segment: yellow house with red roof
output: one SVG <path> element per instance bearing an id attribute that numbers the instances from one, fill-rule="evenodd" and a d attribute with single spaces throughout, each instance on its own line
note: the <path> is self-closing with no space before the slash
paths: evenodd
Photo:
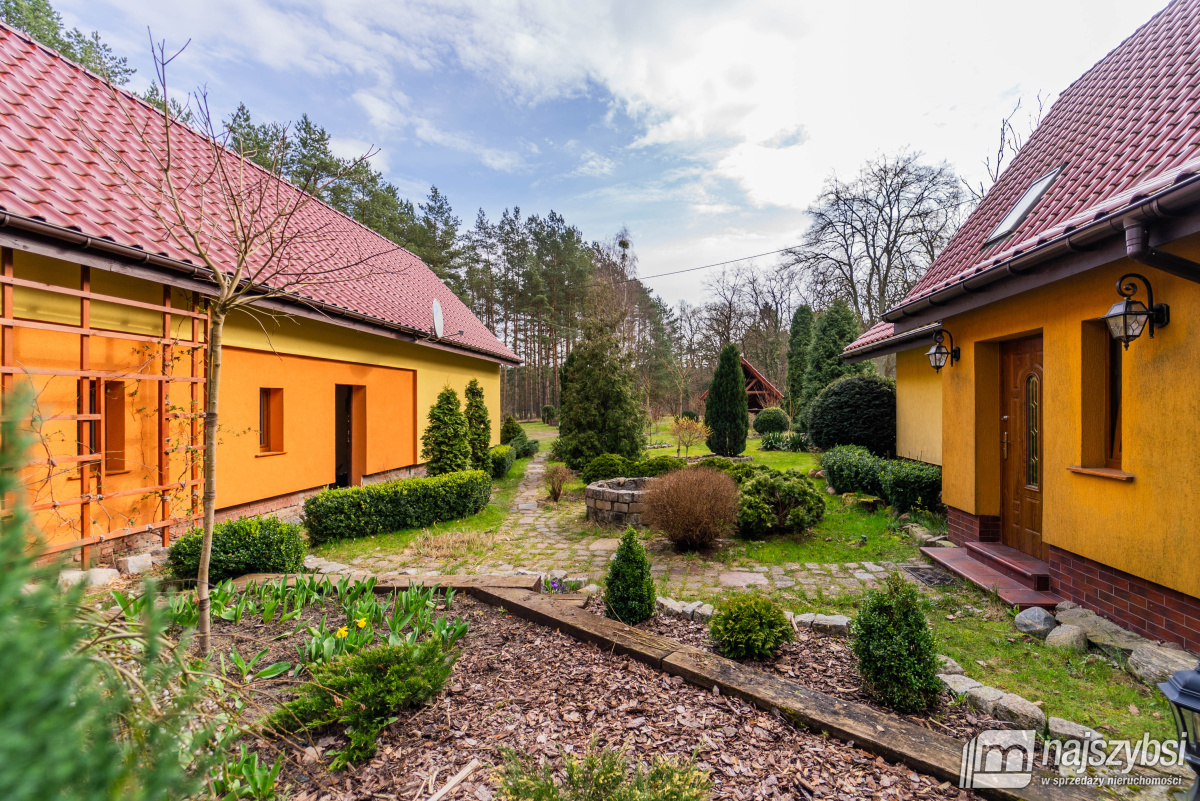
<path id="1" fill-rule="evenodd" d="M 166 191 L 155 180 L 156 151 L 143 132 L 164 130 L 160 112 L 8 27 L 0 26 L 0 388 L 32 390 L 34 446 L 23 484 L 48 552 L 92 556 L 167 541 L 198 516 L 209 315 L 204 299 L 214 293 L 214 279 L 154 204 Z M 204 175 L 217 158 L 226 160 L 269 202 L 294 203 L 285 264 L 333 278 L 296 283 L 283 294 L 227 319 L 224 327 L 216 504 L 221 514 L 294 513 L 306 495 L 330 485 L 354 485 L 407 475 L 420 468 L 419 440 L 427 411 L 444 385 L 462 393 L 470 380 L 478 379 L 498 433 L 501 367 L 519 361 L 417 257 L 337 211 L 302 194 L 298 189 L 227 151 L 216 157 L 212 142 L 177 122 L 172 127 L 172 154 L 183 176 Z M 216 214 L 211 191 L 201 204 L 202 182 L 179 181 L 186 213 L 209 214 L 207 249 L 219 269 L 231 269 L 238 259 L 229 215 Z"/>
<path id="2" fill-rule="evenodd" d="M 1062 93 L 1023 148 L 909 295 L 843 353 L 849 361 L 896 353 L 899 455 L 943 465 L 943 500 L 955 548 L 925 548 L 930 557 L 1021 607 L 1075 601 L 1146 637 L 1200 648 L 1200 275 L 1200 39 L 1200 0 L 1175 0 Z"/>

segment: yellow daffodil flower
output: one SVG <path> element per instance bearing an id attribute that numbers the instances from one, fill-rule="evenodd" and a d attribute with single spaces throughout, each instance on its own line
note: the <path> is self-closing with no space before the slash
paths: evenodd
<path id="1" fill-rule="evenodd" d="M 357 619 L 356 623 L 358 628 L 364 628 L 367 624 L 367 618 L 364 617 Z"/>
<path id="2" fill-rule="evenodd" d="M 338 638 L 344 638 L 348 636 L 348 626 L 344 626 L 338 629 L 335 636 Z"/>

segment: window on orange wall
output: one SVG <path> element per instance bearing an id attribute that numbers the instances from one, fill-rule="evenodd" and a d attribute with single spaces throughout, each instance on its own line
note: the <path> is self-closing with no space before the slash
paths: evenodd
<path id="1" fill-rule="evenodd" d="M 275 453 L 283 451 L 283 390 L 278 388 L 261 388 L 259 394 L 259 450 L 263 453 Z"/>
<path id="2" fill-rule="evenodd" d="M 1106 384 L 1105 421 L 1105 463 L 1108 468 L 1122 469 L 1122 398 L 1123 346 L 1117 341 L 1110 338 L 1106 363 L 1107 380 Z"/>
<path id="3" fill-rule="evenodd" d="M 127 395 L 124 381 L 103 381 L 103 423 L 104 439 L 103 468 L 105 473 L 114 473 L 127 471 L 126 456 L 126 411 Z"/>

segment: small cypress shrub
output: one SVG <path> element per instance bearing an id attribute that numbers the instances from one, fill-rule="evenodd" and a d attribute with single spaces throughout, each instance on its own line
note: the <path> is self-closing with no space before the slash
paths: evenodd
<path id="1" fill-rule="evenodd" d="M 500 434 L 501 444 L 507 444 L 513 439 L 524 436 L 524 430 L 511 414 L 504 419 Z"/>
<path id="2" fill-rule="evenodd" d="M 784 410 L 778 407 L 769 407 L 762 410 L 755 416 L 753 424 L 754 429 L 758 434 L 779 433 L 786 432 L 789 427 L 789 419 Z"/>
<path id="3" fill-rule="evenodd" d="M 490 419 L 483 391 L 477 379 L 471 379 L 465 390 L 466 405 L 464 412 L 468 430 L 468 439 L 471 451 L 471 468 L 485 470 L 490 469 L 491 458 L 488 452 L 491 445 L 492 432 Z"/>
<path id="4" fill-rule="evenodd" d="M 859 664 L 859 671 L 866 689 L 879 702 L 901 713 L 919 713 L 930 709 L 938 703 L 941 685 L 937 677 L 938 663 L 934 637 L 923 612 L 917 588 L 897 571 L 888 575 L 881 588 L 867 592 L 850 628 L 851 646 Z"/>
<path id="5" fill-rule="evenodd" d="M 842 350 L 857 337 L 859 332 L 857 318 L 846 300 L 839 298 L 814 318 L 811 339 L 805 351 L 805 363 L 803 383 L 803 392 L 798 409 L 794 412 L 805 424 L 809 419 L 810 407 L 822 390 L 834 381 L 844 376 L 864 373 L 872 369 L 869 361 L 849 364 L 842 360 Z"/>
<path id="6" fill-rule="evenodd" d="M 841 445 L 861 445 L 880 457 L 888 457 L 896 452 L 896 397 L 895 382 L 877 375 L 854 375 L 838 379 L 821 391 L 809 408 L 807 433 L 818 448 L 828 449 Z"/>
<path id="7" fill-rule="evenodd" d="M 214 525 L 209 571 L 209 582 L 217 582 L 251 573 L 299 573 L 302 569 L 306 548 L 300 526 L 285 522 L 274 516 L 240 518 Z M 168 566 L 175 578 L 197 578 L 203 538 L 203 529 L 194 529 L 176 540 L 169 549 Z"/>
<path id="8" fill-rule="evenodd" d="M 654 615 L 656 593 L 650 570 L 650 563 L 645 549 L 638 539 L 636 531 L 631 526 L 625 532 L 608 570 L 604 600 L 607 616 L 630 625 L 639 623 Z"/>
<path id="9" fill-rule="evenodd" d="M 801 405 L 804 392 L 803 384 L 807 361 L 807 352 L 812 339 L 812 330 L 814 319 L 813 310 L 805 304 L 797 307 L 792 317 L 789 333 L 784 407 L 788 414 L 795 417 L 802 411 Z"/>
<path id="10" fill-rule="evenodd" d="M 426 461 L 427 475 L 434 476 L 467 470 L 471 467 L 472 452 L 467 421 L 460 409 L 458 394 L 448 385 L 440 392 L 436 401 L 431 407 L 428 414 L 428 424 L 422 436 L 422 456 Z"/>
<path id="11" fill-rule="evenodd" d="M 516 453 L 510 445 L 499 445 L 489 451 L 490 459 L 489 471 L 493 479 L 499 480 L 506 477 L 514 464 L 516 457 Z"/>
<path id="12" fill-rule="evenodd" d="M 711 432 L 706 442 L 712 453 L 723 456 L 736 456 L 745 450 L 749 425 L 748 402 L 740 354 L 736 345 L 731 343 L 722 350 L 707 396 L 705 422 Z"/>
<path id="13" fill-rule="evenodd" d="M 590 461 L 582 471 L 582 478 L 587 484 L 619 477 L 634 477 L 633 463 L 621 456 L 613 454 L 604 454 Z"/>
<path id="14" fill-rule="evenodd" d="M 738 506 L 738 527 L 743 536 L 759 537 L 791 531 L 803 531 L 813 526 L 825 516 L 825 500 L 800 470 L 791 469 L 774 475 L 763 475 L 749 480 L 742 485 Z"/>
<path id="15" fill-rule="evenodd" d="M 793 631 L 780 605 L 761 594 L 738 595 L 723 601 L 710 622 L 710 635 L 720 654 L 733 659 L 766 659 L 772 657 L 780 645 L 793 639 Z"/>

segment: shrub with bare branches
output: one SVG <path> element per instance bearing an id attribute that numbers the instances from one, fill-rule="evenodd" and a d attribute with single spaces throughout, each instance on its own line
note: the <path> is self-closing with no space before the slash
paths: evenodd
<path id="1" fill-rule="evenodd" d="M 670 472 L 650 483 L 644 496 L 645 511 L 642 518 L 651 526 L 662 530 L 678 548 L 705 548 L 713 545 L 718 538 L 732 534 L 736 527 L 738 490 L 736 482 L 727 474 L 708 468 L 694 468 Z"/>
<path id="2" fill-rule="evenodd" d="M 556 502 L 560 499 L 566 484 L 574 478 L 575 474 L 564 464 L 552 464 L 546 470 L 544 476 L 545 485 L 550 494 L 551 499 Z"/>

